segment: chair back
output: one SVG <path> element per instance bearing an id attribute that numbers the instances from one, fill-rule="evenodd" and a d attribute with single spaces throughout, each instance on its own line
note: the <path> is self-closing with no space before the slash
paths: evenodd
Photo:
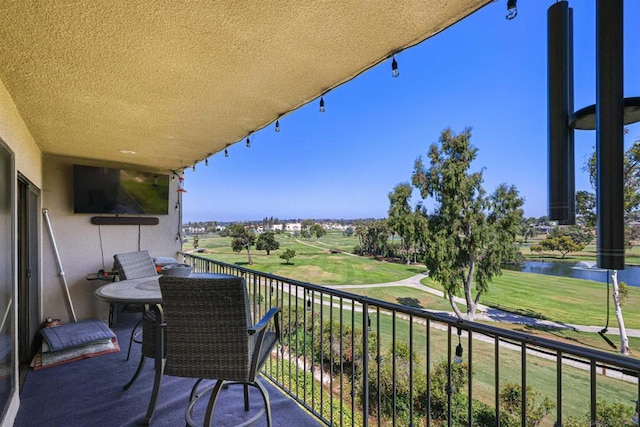
<path id="1" fill-rule="evenodd" d="M 119 272 L 120 279 L 125 280 L 153 276 L 157 275 L 156 267 L 152 259 L 147 250 L 127 253 L 122 253 L 114 255 L 114 269 Z"/>
<path id="2" fill-rule="evenodd" d="M 166 366 L 165 373 L 169 375 L 198 378 L 212 378 L 239 382 L 253 381 L 255 374 L 251 372 L 251 356 L 254 350 L 254 336 L 248 334 L 248 330 L 252 325 L 248 294 L 244 279 L 240 277 L 209 278 L 162 276 L 159 281 L 162 294 L 165 329 Z"/>

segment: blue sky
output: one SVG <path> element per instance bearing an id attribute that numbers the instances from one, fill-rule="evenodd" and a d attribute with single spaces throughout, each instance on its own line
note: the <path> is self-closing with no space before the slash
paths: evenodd
<path id="1" fill-rule="evenodd" d="M 244 140 L 230 147 L 228 159 L 221 152 L 209 158 L 209 166 L 198 165 L 195 172 L 186 169 L 183 202 L 183 221 L 230 221 L 257 220 L 272 216 L 282 219 L 331 218 L 386 218 L 389 205 L 388 195 L 398 183 L 410 182 L 414 161 L 424 155 L 446 127 L 460 133 L 465 127 L 472 127 L 472 144 L 479 149 L 473 170 L 484 168 L 485 189 L 490 193 L 502 182 L 515 185 L 525 199 L 525 215 L 538 217 L 547 214 L 547 127 L 546 14 L 553 0 L 520 0 L 518 4 L 518 16 L 512 21 L 505 20 L 506 1 L 495 2 L 438 35 L 396 56 L 400 72 L 399 78 L 391 78 L 390 61 L 381 64 L 326 95 L 326 113 L 319 113 L 317 100 L 280 119 L 281 133 L 268 127 L 253 134 L 251 148 L 245 148 Z M 576 110 L 595 102 L 595 0 L 577 0 L 569 3 L 574 12 L 574 77 Z M 636 41 L 640 39 L 640 2 L 627 0 L 625 4 L 625 96 L 640 96 L 640 52 Z M 596 141 L 595 131 L 576 131 L 576 188 L 590 190 L 588 179 L 582 168 Z M 640 137 L 640 125 L 631 125 L 625 140 L 626 147 Z M 414 191 L 413 204 L 419 201 L 419 195 Z"/>

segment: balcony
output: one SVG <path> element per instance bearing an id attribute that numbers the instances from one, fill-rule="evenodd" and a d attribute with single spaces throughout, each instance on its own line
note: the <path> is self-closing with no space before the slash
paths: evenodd
<path id="1" fill-rule="evenodd" d="M 265 366 L 263 374 L 269 381 L 275 425 L 385 426 L 390 425 L 515 425 L 574 426 L 594 424 L 615 426 L 638 425 L 634 405 L 640 394 L 640 360 L 550 340 L 474 322 L 461 321 L 446 315 L 385 302 L 290 279 L 271 275 L 189 254 L 182 254 L 197 272 L 212 272 L 238 275 L 245 278 L 253 303 L 253 312 L 259 317 L 274 305 L 283 309 L 283 343 Z M 137 384 L 125 393 L 120 389 L 134 369 L 133 363 L 125 370 L 121 353 L 30 374 L 16 426 L 39 424 L 42 419 L 37 407 L 46 399 L 63 413 L 55 420 L 91 421 L 92 425 L 127 424 L 143 417 L 151 386 L 152 368 L 147 368 Z M 189 388 L 182 379 L 166 378 L 152 425 L 176 425 L 182 417 Z M 61 383 L 57 369 L 69 369 L 73 376 L 105 375 L 105 383 L 92 382 L 85 394 L 82 385 Z M 117 327 L 123 343 L 133 322 Z M 240 397 L 229 390 L 226 398 L 232 402 Z"/>

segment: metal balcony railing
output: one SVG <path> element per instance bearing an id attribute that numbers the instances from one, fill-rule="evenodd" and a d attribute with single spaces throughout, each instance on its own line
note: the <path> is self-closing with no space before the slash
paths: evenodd
<path id="1" fill-rule="evenodd" d="M 636 403 L 640 396 L 640 360 L 634 358 L 534 336 L 481 323 L 460 320 L 446 314 L 395 304 L 220 262 L 192 254 L 183 254 L 186 262 L 194 266 L 194 272 L 226 273 L 244 277 L 253 300 L 254 317 L 260 318 L 272 305 L 283 310 L 283 337 L 280 349 L 265 366 L 263 374 L 326 425 L 347 426 L 416 426 L 420 425 L 481 426 L 547 425 L 567 427 L 589 425 L 638 426 Z"/>

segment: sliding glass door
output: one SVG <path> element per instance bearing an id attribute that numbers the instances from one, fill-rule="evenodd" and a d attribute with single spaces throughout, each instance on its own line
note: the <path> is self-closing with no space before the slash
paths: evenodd
<path id="1" fill-rule="evenodd" d="M 14 188 L 15 184 L 13 155 L 0 139 L 0 410 L 4 414 L 8 403 L 14 390 L 14 374 L 13 345 L 15 328 L 13 323 L 15 304 L 13 297 L 14 279 L 14 208 L 15 201 Z"/>

